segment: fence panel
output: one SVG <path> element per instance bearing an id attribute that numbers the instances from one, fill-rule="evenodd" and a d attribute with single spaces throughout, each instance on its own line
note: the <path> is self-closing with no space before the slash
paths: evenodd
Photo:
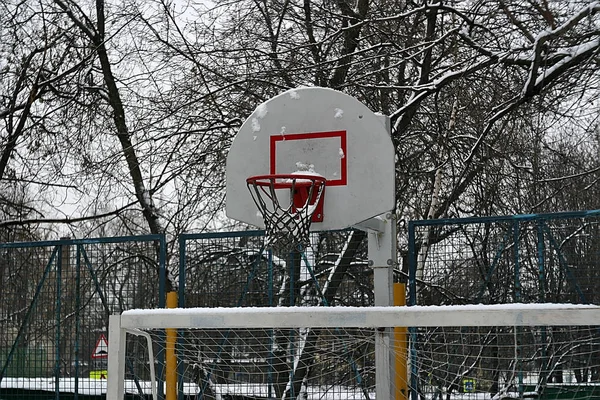
<path id="1" fill-rule="evenodd" d="M 409 272 L 410 304 L 430 305 L 437 304 L 492 304 L 544 302 L 579 303 L 600 303 L 600 272 L 600 209 L 591 211 L 476 218 L 409 221 Z"/>
<path id="2" fill-rule="evenodd" d="M 16 243 L 0 243 L 0 393 L 11 398 L 48 398 L 48 392 L 53 393 L 52 397 L 96 395 L 104 393 L 106 373 L 108 315 L 132 308 L 155 308 L 164 306 L 165 268 L 165 240 L 163 235 L 146 235 L 148 236 Z"/>
<path id="3" fill-rule="evenodd" d="M 365 232 L 348 230 L 312 234 L 313 247 L 304 251 L 278 252 L 264 249 L 264 231 L 248 231 L 202 234 L 187 234 L 180 237 L 180 261 L 179 292 L 180 306 L 191 307 L 226 307 L 304 305 L 347 305 L 366 306 L 373 305 L 372 269 L 368 267 L 366 236 Z M 346 244 L 346 259 L 340 259 Z"/>

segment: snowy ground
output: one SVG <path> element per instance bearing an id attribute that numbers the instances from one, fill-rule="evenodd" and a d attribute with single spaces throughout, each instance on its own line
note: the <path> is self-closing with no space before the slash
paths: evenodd
<path id="1" fill-rule="evenodd" d="M 358 400 L 366 398 L 359 389 L 338 386 L 319 387 L 315 386 L 308 389 L 307 400 Z M 24 378 L 4 377 L 0 383 L 0 389 L 17 389 L 55 392 L 55 378 Z M 242 384 L 215 384 L 215 390 L 222 395 L 239 395 L 265 399 L 269 397 L 267 386 L 262 384 L 255 384 L 246 383 Z M 103 380 L 84 378 L 79 378 L 77 392 L 83 395 L 102 395 L 106 393 L 107 380 Z M 492 397 L 487 393 L 454 393 L 450 396 L 450 400 L 496 400 L 512 398 L 519 398 L 518 393 L 510 393 L 500 396 Z M 138 385 L 145 394 L 151 394 L 150 381 L 141 381 L 125 380 L 126 393 L 139 394 Z M 65 393 L 76 393 L 75 378 L 60 378 L 59 383 L 59 391 Z M 198 385 L 185 382 L 183 390 L 184 394 L 193 395 L 199 392 Z M 589 383 L 585 385 L 574 385 L 584 391 L 586 387 L 599 385 L 598 383 Z M 425 390 L 425 397 L 429 399 L 436 398 L 433 391 Z M 370 392 L 368 397 L 375 400 L 375 393 Z M 531 393 L 531 398 L 535 398 L 535 394 Z M 443 399 L 447 398 L 444 392 Z M 560 384 L 559 387 L 567 384 Z M 549 387 L 554 386 L 549 383 Z"/>
<path id="2" fill-rule="evenodd" d="M 55 392 L 55 378 L 26 378 L 4 377 L 0 383 L 0 389 L 14 389 L 37 390 Z M 77 393 L 84 395 L 100 395 L 106 393 L 106 380 L 83 378 L 78 378 Z M 67 393 L 75 393 L 76 389 L 76 382 L 75 378 L 59 378 L 59 391 Z M 133 381 L 126 381 L 127 390 L 133 392 L 135 387 Z M 150 393 L 150 387 L 149 382 L 141 382 L 142 387 Z"/>
<path id="3" fill-rule="evenodd" d="M 359 390 L 337 386 L 335 387 L 311 387 L 308 391 L 308 400 L 355 400 L 364 399 L 363 393 Z M 5 377 L 0 384 L 0 388 L 7 389 L 16 389 L 37 390 L 55 392 L 55 378 L 17 378 Z M 259 384 L 225 384 L 216 385 L 215 389 L 221 394 L 240 395 L 268 398 L 267 386 Z M 77 393 L 84 395 L 102 395 L 106 393 L 106 380 L 79 378 Z M 491 400 L 490 395 L 485 393 L 477 394 L 455 394 L 451 396 L 451 400 Z M 76 389 L 75 384 L 75 378 L 60 378 L 59 383 L 59 392 L 74 393 Z M 126 380 L 126 393 L 139 393 L 136 383 L 131 380 Z M 198 386 L 194 384 L 184 384 L 184 393 L 190 395 L 198 393 Z M 139 381 L 139 385 L 146 394 L 151 393 L 150 382 Z M 375 399 L 375 393 L 369 393 L 370 399 Z"/>

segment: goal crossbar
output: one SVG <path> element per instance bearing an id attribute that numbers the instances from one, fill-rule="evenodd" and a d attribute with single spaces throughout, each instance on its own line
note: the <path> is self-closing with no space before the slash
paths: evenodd
<path id="1" fill-rule="evenodd" d="M 137 309 L 123 312 L 120 317 L 120 326 L 125 329 L 160 329 L 173 328 L 177 329 L 198 328 L 267 328 L 271 327 L 288 328 L 304 327 L 327 328 L 344 327 L 367 328 L 390 327 L 509 326 L 559 326 L 588 324 L 592 321 L 600 321 L 600 306 L 588 305 L 554 304 L 505 304 L 499 305 L 425 306 L 399 307 L 267 307 L 245 308 L 198 308 L 149 310 Z"/>

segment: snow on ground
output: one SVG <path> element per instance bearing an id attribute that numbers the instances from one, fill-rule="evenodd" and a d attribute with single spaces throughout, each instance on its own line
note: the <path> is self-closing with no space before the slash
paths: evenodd
<path id="1" fill-rule="evenodd" d="M 356 400 L 365 398 L 359 389 L 337 386 L 329 387 L 309 387 L 308 400 L 322 400 L 335 399 Z M 0 389 L 22 389 L 55 392 L 55 378 L 24 378 L 4 377 L 0 383 Z M 261 384 L 241 383 L 237 384 L 215 384 L 215 389 L 220 395 L 228 394 L 243 395 L 255 397 L 268 397 L 268 386 Z M 107 380 L 79 378 L 78 387 L 78 393 L 84 395 L 101 395 L 106 393 Z M 125 380 L 125 389 L 127 393 L 138 393 L 138 383 L 145 395 L 151 393 L 150 381 L 141 381 Z M 75 393 L 75 378 L 59 378 L 59 392 Z M 192 383 L 184 383 L 183 391 L 187 396 L 199 393 L 199 387 Z M 370 398 L 374 399 L 375 393 L 370 393 Z"/>
<path id="2" fill-rule="evenodd" d="M 364 395 L 360 389 L 355 387 L 335 386 L 308 386 L 307 400 L 357 400 L 364 399 Z M 55 378 L 27 378 L 5 377 L 0 382 L 0 389 L 19 389 L 55 392 Z M 233 395 L 242 395 L 259 398 L 269 398 L 268 386 L 264 384 L 239 383 L 235 384 L 218 384 L 214 385 L 216 392 L 222 395 L 228 394 Z M 106 393 L 107 380 L 103 380 L 84 378 L 79 378 L 78 387 L 78 393 L 84 395 L 102 395 Z M 488 393 L 452 393 L 448 399 L 453 400 L 497 400 L 499 397 L 493 397 Z M 138 394 L 138 385 L 146 395 L 151 393 L 150 381 L 141 381 L 125 380 L 125 392 Z M 59 391 L 66 393 L 75 393 L 75 378 L 59 378 Z M 194 395 L 200 392 L 197 384 L 185 382 L 183 388 L 183 394 L 188 395 Z M 435 398 L 434 388 L 427 388 L 424 394 L 426 398 Z M 501 396 L 502 399 L 511 398 L 519 398 L 518 393 L 506 393 Z M 375 392 L 369 392 L 369 399 L 375 399 Z M 448 398 L 446 392 L 442 393 L 444 399 Z"/>

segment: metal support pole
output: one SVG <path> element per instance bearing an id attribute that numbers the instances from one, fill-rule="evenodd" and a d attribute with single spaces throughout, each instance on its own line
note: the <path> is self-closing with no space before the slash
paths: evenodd
<path id="1" fill-rule="evenodd" d="M 374 283 L 375 306 L 393 306 L 393 269 L 397 261 L 396 251 L 397 247 L 396 240 L 396 217 L 391 213 L 380 216 L 384 222 L 382 231 L 368 231 L 368 245 L 369 263 L 373 269 Z M 376 399 L 381 400 L 393 400 L 395 396 L 393 384 L 394 376 L 395 357 L 393 349 L 393 328 L 380 329 L 376 334 L 375 341 L 376 385 Z"/>

